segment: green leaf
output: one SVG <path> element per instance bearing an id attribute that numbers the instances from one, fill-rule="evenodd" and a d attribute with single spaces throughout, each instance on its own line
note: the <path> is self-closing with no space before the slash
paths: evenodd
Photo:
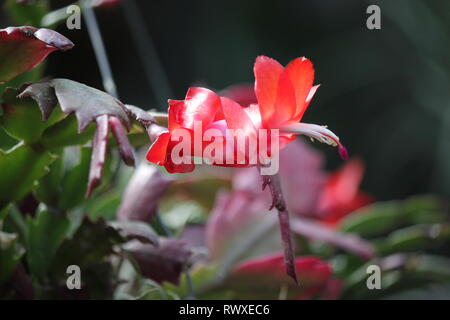
<path id="1" fill-rule="evenodd" d="M 61 183 L 63 172 L 64 167 L 63 158 L 63 153 L 59 152 L 57 159 L 49 166 L 49 173 L 39 180 L 38 185 L 34 193 L 37 200 L 46 204 L 54 206 L 58 204 L 58 199 L 60 198 L 61 188 Z"/>
<path id="2" fill-rule="evenodd" d="M 341 226 L 341 231 L 346 232 L 359 234 L 363 237 L 369 237 L 382 236 L 391 231 L 410 225 L 426 223 L 437 223 L 446 220 L 446 215 L 441 202 L 438 198 L 431 196 L 422 196 L 420 197 L 414 197 L 401 201 L 395 201 L 379 202 L 356 211 L 343 219 Z"/>
<path id="3" fill-rule="evenodd" d="M 116 219 L 117 210 L 121 202 L 121 194 L 114 190 L 110 190 L 112 191 L 100 194 L 91 200 L 86 201 L 86 212 L 88 212 L 88 216 L 94 221 L 98 219 L 102 218 L 106 220 L 112 220 Z"/>
<path id="4" fill-rule="evenodd" d="M 42 78 L 43 71 L 45 66 L 44 62 L 42 63 L 36 67 L 25 72 L 15 77 L 9 81 L 0 85 L 0 102 L 3 101 L 1 97 L 6 88 L 10 87 L 13 88 L 20 88 L 24 83 L 29 82 L 35 82 Z M 0 114 L 1 116 L 1 112 L 0 110 Z"/>
<path id="5" fill-rule="evenodd" d="M 9 149 L 11 148 L 19 142 L 6 133 L 0 125 L 0 150 L 4 151 Z M 1 115 L 2 110 L 0 107 L 0 117 Z"/>
<path id="6" fill-rule="evenodd" d="M 24 253 L 24 249 L 18 242 L 18 235 L 16 234 L 5 233 L 0 231 L 0 284 L 7 280 L 8 280 Z"/>
<path id="7" fill-rule="evenodd" d="M 90 160 L 91 156 L 91 149 L 83 147 L 80 152 L 80 160 L 78 164 L 66 172 L 61 182 L 61 188 L 62 192 L 59 198 L 59 208 L 66 210 L 70 209 L 74 207 L 83 202 L 85 191 L 86 193 L 86 181 L 88 177 Z"/>
<path id="8" fill-rule="evenodd" d="M 24 144 L 20 144 L 5 153 L 0 150 L 0 209 L 10 202 L 19 200 L 35 187 L 35 182 L 44 176 L 48 171 L 48 165 L 55 160 L 54 156 L 48 152 Z"/>
<path id="9" fill-rule="evenodd" d="M 416 225 L 400 229 L 393 232 L 380 243 L 377 251 L 381 254 L 389 254 L 397 252 L 411 252 L 429 249 L 441 245 L 445 242 L 450 240 L 450 226 L 447 224 L 435 224 L 431 225 Z"/>
<path id="10" fill-rule="evenodd" d="M 450 284 L 448 281 L 447 283 L 441 284 L 429 285 L 424 288 L 409 290 L 402 291 L 384 298 L 382 299 L 391 300 L 450 300 Z"/>
<path id="11" fill-rule="evenodd" d="M 93 137 L 95 130 L 95 124 L 91 123 L 82 133 L 78 133 L 77 122 L 75 116 L 71 115 L 61 121 L 46 129 L 43 134 L 40 143 L 46 148 L 51 150 L 56 149 L 67 146 L 78 145 L 82 145 L 88 142 Z"/>
<path id="12" fill-rule="evenodd" d="M 9 135 L 18 140 L 23 140 L 32 143 L 38 141 L 45 129 L 63 118 L 64 114 L 59 109 L 53 112 L 48 120 L 44 122 L 42 119 L 41 113 L 35 102 L 31 99 L 20 99 L 16 98 L 18 91 L 12 88 L 7 88 L 3 96 L 3 101 L 1 105 L 3 112 L 0 118 L 0 124 Z"/>
<path id="13" fill-rule="evenodd" d="M 52 267 L 55 255 L 60 246 L 67 235 L 70 228 L 70 220 L 64 215 L 51 212 L 46 210 L 41 210 L 35 218 L 29 218 L 27 222 L 27 259 L 31 272 L 36 278 L 41 279 L 47 276 L 49 270 Z"/>

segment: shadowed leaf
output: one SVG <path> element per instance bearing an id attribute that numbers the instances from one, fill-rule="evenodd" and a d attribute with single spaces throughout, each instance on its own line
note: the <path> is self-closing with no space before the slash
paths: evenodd
<path id="1" fill-rule="evenodd" d="M 143 244 L 137 241 L 132 241 L 124 245 L 124 249 L 131 255 L 139 267 L 140 271 L 143 276 L 151 279 L 159 283 L 167 281 L 178 285 L 180 274 L 188 264 L 191 252 L 184 241 L 167 238 L 160 238 L 158 247 L 148 244 Z"/>

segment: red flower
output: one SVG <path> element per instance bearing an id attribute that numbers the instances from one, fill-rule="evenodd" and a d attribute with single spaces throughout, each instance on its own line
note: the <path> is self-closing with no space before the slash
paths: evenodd
<path id="1" fill-rule="evenodd" d="M 151 162 L 165 166 L 169 172 L 188 172 L 194 169 L 192 161 L 181 161 L 173 159 L 172 151 L 178 151 L 180 140 L 189 139 L 183 142 L 189 146 L 176 155 L 188 160 L 193 158 L 208 159 L 210 164 L 232 166 L 248 166 L 260 164 L 267 157 L 273 156 L 272 147 L 274 141 L 272 135 L 274 129 L 279 130 L 276 136 L 279 140 L 279 149 L 294 140 L 296 134 L 304 134 L 325 143 L 339 147 L 339 151 L 342 157 L 346 159 L 346 151 L 335 134 L 322 126 L 311 124 L 299 123 L 318 86 L 313 86 L 314 70 L 310 61 L 305 58 L 296 58 L 284 68 L 276 61 L 267 57 L 261 56 L 256 59 L 254 68 L 255 78 L 255 92 L 257 99 L 257 104 L 252 104 L 247 107 L 243 107 L 230 98 L 221 97 L 206 88 L 190 88 L 184 101 L 169 100 L 168 120 L 169 124 L 168 131 L 159 136 L 147 153 L 147 159 Z M 213 157 L 208 157 L 205 153 L 206 149 L 211 149 L 212 144 L 217 142 L 216 137 L 222 138 L 222 148 L 217 148 Z M 178 134 L 174 134 L 177 129 L 185 129 L 189 134 L 180 139 Z M 215 139 L 205 139 L 204 134 L 215 129 Z M 234 138 L 229 136 L 227 129 L 241 130 Z M 245 139 L 245 144 L 240 146 L 233 140 L 238 136 Z M 260 129 L 273 130 L 263 136 Z M 252 148 L 251 141 L 257 141 L 257 145 Z M 257 155 L 258 162 L 252 162 Z"/>
<path id="2" fill-rule="evenodd" d="M 359 190 L 359 188 L 364 172 L 364 166 L 361 160 L 357 159 L 353 159 L 349 161 L 337 171 L 331 174 L 328 178 L 321 196 L 319 200 L 319 211 L 322 215 L 320 220 L 331 225 L 335 225 L 346 215 L 356 210 L 373 202 L 374 200 L 370 195 Z"/>

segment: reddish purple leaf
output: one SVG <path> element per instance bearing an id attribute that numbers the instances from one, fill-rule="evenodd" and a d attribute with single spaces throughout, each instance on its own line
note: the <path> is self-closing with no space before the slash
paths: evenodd
<path id="1" fill-rule="evenodd" d="M 124 245 L 124 249 L 133 257 L 139 267 L 140 271 L 143 276 L 151 279 L 159 283 L 166 281 L 176 284 L 178 284 L 180 275 L 189 264 L 189 259 L 191 255 L 191 251 L 184 241 L 167 238 L 160 238 L 158 247 L 148 244 L 144 244 L 137 241 L 132 241 Z"/>
<path id="2" fill-rule="evenodd" d="M 125 131 L 120 120 L 114 116 L 109 116 L 109 123 L 112 132 L 117 142 L 117 143 L 121 157 L 125 163 L 129 166 L 135 166 L 135 161 L 133 149 L 130 144 Z"/>
<path id="3" fill-rule="evenodd" d="M 27 26 L 20 27 L 9 27 L 5 29 L 0 29 L 0 83 L 3 83 L 28 70 L 31 69 L 40 63 L 52 52 L 56 50 L 64 51 L 72 48 L 75 45 L 68 39 L 55 31 L 47 29 L 39 29 Z"/>
<path id="4" fill-rule="evenodd" d="M 45 81 L 44 83 L 35 83 L 31 85 L 25 87 L 25 89 L 18 96 L 20 99 L 30 97 L 37 102 L 42 114 L 42 120 L 47 121 L 58 102 L 55 94 L 53 88 L 48 85 Z"/>
<path id="5" fill-rule="evenodd" d="M 370 243 L 355 235 L 349 234 L 343 234 L 324 226 L 317 222 L 308 219 L 300 218 L 294 218 L 291 223 L 291 227 L 292 231 L 310 240 L 324 242 L 351 252 L 365 259 L 370 259 L 374 257 L 375 253 L 374 247 Z"/>
<path id="6" fill-rule="evenodd" d="M 89 176 L 88 185 L 85 197 L 87 198 L 91 195 L 94 188 L 98 186 L 101 180 L 103 172 L 103 167 L 105 162 L 106 156 L 108 137 L 109 130 L 108 121 L 108 115 L 104 115 L 100 116 L 96 119 L 97 127 L 92 146 L 92 154 L 91 159 Z"/>
<path id="7" fill-rule="evenodd" d="M 127 240 L 131 240 L 135 239 L 141 241 L 139 242 L 151 244 L 155 246 L 159 246 L 159 240 L 157 235 L 153 229 L 146 223 L 141 222 L 137 221 L 114 221 L 109 223 L 110 226 L 117 230 L 122 237 Z"/>
<path id="8" fill-rule="evenodd" d="M 169 186 L 174 180 L 174 179 L 164 174 L 155 167 L 145 163 L 141 163 L 136 170 L 131 178 L 123 195 L 121 204 L 118 210 L 118 220 L 138 220 L 146 222 L 149 222 L 150 220 L 156 212 L 160 199 L 163 194 Z"/>
<path id="9" fill-rule="evenodd" d="M 155 141 L 161 133 L 169 131 L 168 129 L 159 125 L 155 119 L 147 112 L 139 108 L 132 105 L 125 105 L 125 111 L 127 112 L 128 116 L 133 118 L 140 123 L 145 127 L 149 136 L 151 142 Z"/>
<path id="10" fill-rule="evenodd" d="M 54 96 L 50 93 L 53 91 L 60 106 L 62 111 L 68 114 L 74 113 L 78 121 L 78 131 L 82 132 L 90 122 L 95 122 L 97 117 L 104 115 L 114 116 L 120 120 L 124 126 L 128 129 L 130 125 L 130 121 L 125 111 L 125 107 L 120 101 L 106 93 L 96 89 L 74 81 L 66 79 L 54 79 L 49 81 L 39 82 L 31 84 L 25 87 L 23 92 L 18 97 L 31 97 L 37 102 L 39 106 L 54 105 Z"/>
<path id="11" fill-rule="evenodd" d="M 128 105 L 124 105 L 125 109 L 125 110 L 130 117 L 132 117 L 146 127 L 152 124 L 156 124 L 157 123 L 155 119 L 147 112 L 135 106 L 126 104 Z"/>

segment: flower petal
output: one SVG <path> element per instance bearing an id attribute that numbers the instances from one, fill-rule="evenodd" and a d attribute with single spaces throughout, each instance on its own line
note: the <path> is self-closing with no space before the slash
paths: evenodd
<path id="1" fill-rule="evenodd" d="M 277 99 L 277 94 L 280 76 L 284 70 L 282 65 L 275 60 L 265 56 L 258 56 L 254 65 L 255 85 L 255 91 L 257 98 L 262 118 L 263 125 L 269 122 L 275 110 L 275 103 Z"/>
<path id="2" fill-rule="evenodd" d="M 227 128 L 232 129 L 240 129 L 244 131 L 247 136 L 256 136 L 256 129 L 251 119 L 248 114 L 243 107 L 234 101 L 226 97 L 222 97 L 221 100 L 222 107 L 227 126 Z"/>
<path id="3" fill-rule="evenodd" d="M 304 57 L 298 58 L 292 61 L 287 65 L 285 70 L 289 75 L 295 91 L 296 106 L 295 121 L 299 121 L 306 109 L 307 105 L 306 103 L 308 95 L 313 85 L 314 75 L 314 71 L 313 66 L 310 60 Z"/>
<path id="4" fill-rule="evenodd" d="M 168 150 L 168 145 L 170 140 L 170 136 L 171 136 L 169 132 L 164 132 L 160 134 L 156 140 L 151 146 L 148 151 L 146 157 L 147 160 L 153 163 L 160 165 L 164 165 L 166 161 L 166 154 Z"/>
<path id="5" fill-rule="evenodd" d="M 184 101 L 178 101 L 170 100 L 169 103 L 171 108 L 176 112 L 174 120 L 182 127 L 188 129 L 194 129 L 194 121 L 201 121 L 203 126 L 204 127 L 208 126 L 214 119 L 218 110 L 220 109 L 220 97 L 212 91 L 208 89 L 199 87 L 189 88 Z"/>
<path id="6" fill-rule="evenodd" d="M 275 105 L 275 110 L 271 118 L 271 127 L 277 127 L 281 124 L 285 123 L 292 119 L 296 113 L 297 108 L 296 103 L 296 97 L 293 84 L 287 71 L 283 71 L 280 76 L 279 81 L 277 93 L 277 97 Z"/>

